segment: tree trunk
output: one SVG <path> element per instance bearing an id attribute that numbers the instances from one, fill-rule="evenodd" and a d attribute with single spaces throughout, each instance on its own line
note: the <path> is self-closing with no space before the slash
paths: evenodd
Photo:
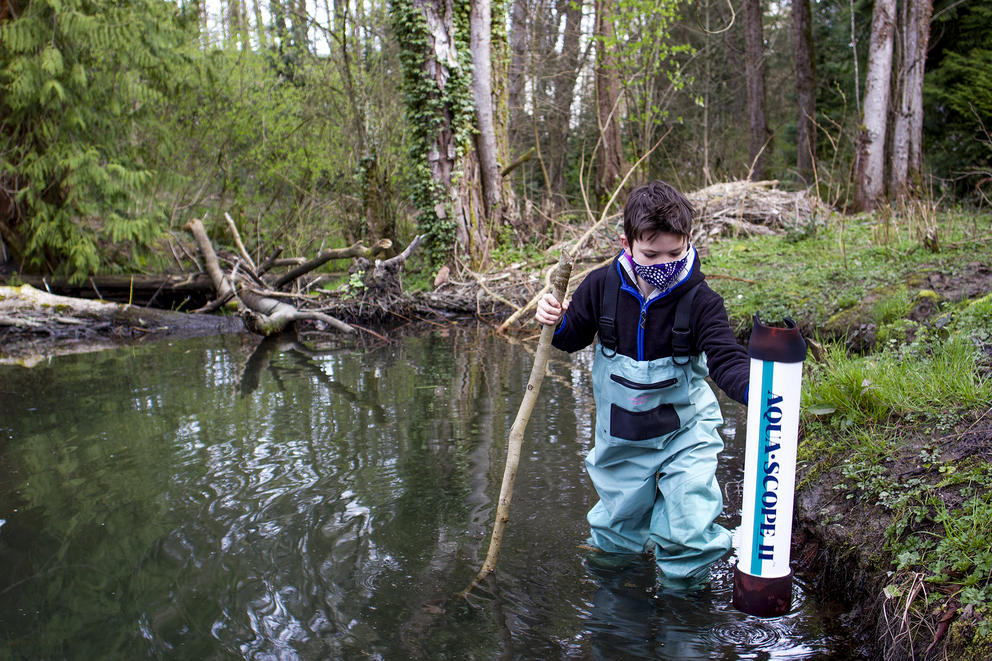
<path id="1" fill-rule="evenodd" d="M 501 223 L 502 209 L 502 180 L 498 158 L 498 149 L 495 129 L 493 89 L 492 82 L 493 75 L 491 59 L 492 47 L 492 14 L 489 0 L 473 0 L 470 9 L 471 55 L 473 70 L 472 87 L 474 96 L 477 133 L 474 140 L 479 161 L 485 216 L 496 227 Z"/>
<path id="2" fill-rule="evenodd" d="M 180 306 L 189 309 L 200 307 L 214 296 L 213 283 L 207 275 L 111 275 L 93 276 L 82 282 L 74 282 L 67 279 L 21 274 L 19 280 L 38 289 L 45 289 L 53 294 L 80 298 L 129 303 L 137 306 L 148 307 L 152 306 L 175 309 Z"/>
<path id="3" fill-rule="evenodd" d="M 859 139 L 855 184 L 854 207 L 860 211 L 872 210 L 884 195 L 884 162 L 887 116 L 889 104 L 893 43 L 895 0 L 876 0 L 873 14 L 866 80 L 862 127 Z"/>
<path id="4" fill-rule="evenodd" d="M 245 0 L 237 0 L 239 4 L 239 34 L 242 50 L 247 52 L 251 50 L 251 43 L 249 25 L 247 11 L 247 5 Z"/>
<path id="5" fill-rule="evenodd" d="M 496 7 L 491 20 L 491 49 L 492 93 L 494 113 L 493 121 L 497 154 L 497 162 L 502 165 L 499 173 L 501 196 L 501 223 L 516 226 L 519 222 L 519 212 L 513 187 L 502 182 L 507 164 L 513 160 L 510 136 L 509 81 L 511 53 L 509 39 L 506 28 L 507 17 L 506 13 L 509 9 L 509 0 L 503 0 Z"/>
<path id="6" fill-rule="evenodd" d="M 260 5 L 259 0 L 252 0 L 256 24 L 256 32 L 259 46 L 259 50 L 264 51 L 267 46 L 268 42 L 264 21 Z"/>
<path id="7" fill-rule="evenodd" d="M 901 197 L 908 194 L 912 188 L 920 186 L 922 169 L 923 87 L 926 56 L 929 39 L 929 25 L 933 8 L 932 0 L 906 0 L 900 17 L 901 51 L 898 70 L 899 81 L 895 103 L 893 138 L 889 192 L 893 197 Z"/>
<path id="8" fill-rule="evenodd" d="M 749 178 L 756 181 L 763 180 L 771 148 L 765 110 L 766 99 L 763 42 L 762 11 L 761 0 L 744 0 L 745 58 L 745 71 L 747 95 L 747 108 L 749 131 Z"/>
<path id="9" fill-rule="evenodd" d="M 911 22 L 915 24 L 916 36 L 916 48 L 914 54 L 914 61 L 909 107 L 909 134 L 908 171 L 907 175 L 908 185 L 919 188 L 922 184 L 922 147 L 923 125 L 923 90 L 926 56 L 929 47 L 930 25 L 933 7 L 933 0 L 913 0 L 911 15 Z"/>
<path id="10" fill-rule="evenodd" d="M 600 143 L 596 153 L 598 168 L 596 186 L 596 193 L 599 198 L 604 198 L 610 194 L 620 179 L 624 170 L 624 164 L 619 119 L 620 86 L 614 52 L 613 3 L 608 0 L 595 0 L 595 32 L 597 53 L 595 69 L 596 109 Z"/>
<path id="11" fill-rule="evenodd" d="M 299 0 L 295 2 L 292 0 L 288 0 L 289 15 L 294 49 L 297 54 L 301 54 L 309 50 L 309 44 L 306 5 L 305 0 Z"/>
<path id="12" fill-rule="evenodd" d="M 913 54 L 916 49 L 917 32 L 911 25 L 910 12 L 915 0 L 905 0 L 899 6 L 898 28 L 900 37 L 899 43 L 894 45 L 896 63 L 894 69 L 896 73 L 892 117 L 893 124 L 888 192 L 893 199 L 902 198 L 906 191 L 906 181 L 908 169 L 909 129 L 909 107 Z"/>
<path id="13" fill-rule="evenodd" d="M 704 60 L 704 76 L 702 97 L 703 107 L 702 129 L 703 169 L 704 180 L 707 186 L 711 185 L 713 181 L 710 165 L 709 145 L 710 141 L 710 96 L 712 84 L 710 45 L 711 37 L 710 23 L 711 19 L 711 11 L 710 0 L 704 0 L 704 46 L 703 50 Z"/>
<path id="14" fill-rule="evenodd" d="M 816 114 L 816 81 L 811 19 L 809 0 L 792 0 L 792 26 L 796 47 L 795 69 L 798 107 L 796 144 L 797 150 L 797 171 L 800 177 L 808 183 L 815 166 L 816 128 L 815 120 Z"/>
<path id="15" fill-rule="evenodd" d="M 511 23 L 509 39 L 510 57 L 507 86 L 507 98 L 510 121 L 509 127 L 511 144 L 519 148 L 527 142 L 525 136 L 530 134 L 526 128 L 530 123 L 526 115 L 525 105 L 526 67 L 528 54 L 527 43 L 528 24 L 525 0 L 512 0 Z"/>
<path id="16" fill-rule="evenodd" d="M 442 0 L 398 0 L 390 4 L 394 27 L 406 42 L 402 44 L 409 119 L 416 124 L 415 139 L 419 157 L 426 159 L 429 180 L 418 181 L 417 202 L 422 211 L 420 223 L 425 235 L 432 261 L 440 265 L 450 259 L 454 246 L 451 242 L 451 227 L 462 254 L 468 256 L 472 267 L 482 264 L 488 256 L 488 238 L 481 182 L 481 170 L 475 150 L 464 150 L 465 145 L 458 142 L 472 125 L 470 74 L 459 60 L 459 49 L 466 40 L 458 41 L 455 28 L 452 3 Z"/>
<path id="17" fill-rule="evenodd" d="M 471 245 L 467 226 L 463 217 L 459 198 L 453 191 L 453 176 L 459 165 L 457 161 L 457 145 L 455 139 L 455 113 L 446 100 L 446 87 L 451 77 L 450 68 L 458 66 L 455 56 L 454 29 L 450 13 L 446 12 L 444 2 L 437 0 L 416 0 L 413 4 L 423 13 L 429 34 L 428 52 L 420 54 L 425 58 L 425 67 L 437 90 L 430 93 L 440 97 L 442 108 L 426 155 L 432 179 L 440 191 L 440 199 L 435 198 L 434 212 L 439 220 L 452 222 L 456 228 L 456 240 L 465 249 Z M 451 200 L 450 212 L 454 218 L 448 218 L 449 209 L 445 202 Z M 429 243 L 435 243 L 440 237 L 429 236 Z"/>
<path id="18" fill-rule="evenodd" d="M 554 91 L 554 102 L 547 123 L 550 166 L 551 193 L 556 206 L 562 207 L 566 203 L 565 190 L 566 174 L 568 167 L 568 140 L 572 118 L 571 107 L 574 100 L 576 83 L 580 70 L 580 50 L 582 10 L 582 2 L 566 1 L 564 11 L 565 24 L 561 39 L 561 50 L 556 60 L 553 85 Z"/>

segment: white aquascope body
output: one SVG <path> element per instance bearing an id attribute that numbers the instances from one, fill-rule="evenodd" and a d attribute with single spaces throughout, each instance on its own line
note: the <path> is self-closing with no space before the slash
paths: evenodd
<path id="1" fill-rule="evenodd" d="M 807 347 L 794 321 L 786 319 L 784 328 L 765 326 L 756 314 L 748 350 L 751 356 L 741 525 L 736 535 L 738 560 L 735 571 L 733 604 L 737 608 L 752 615 L 767 616 L 782 615 L 791 609 L 792 573 L 790 566 L 790 555 L 802 371 Z"/>

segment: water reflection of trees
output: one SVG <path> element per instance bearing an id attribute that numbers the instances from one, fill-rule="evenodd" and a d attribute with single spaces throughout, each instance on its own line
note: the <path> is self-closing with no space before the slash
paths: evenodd
<path id="1" fill-rule="evenodd" d="M 449 599 L 473 574 L 485 549 L 503 462 L 506 436 L 529 370 L 529 356 L 506 342 L 467 330 L 452 330 L 361 350 L 317 352 L 286 338 L 259 345 L 229 338 L 219 346 L 191 343 L 79 361 L 78 373 L 62 365 L 50 380 L 74 391 L 45 394 L 26 388 L 41 406 L 39 415 L 20 418 L 0 466 L 14 486 L 3 497 L 21 513 L 8 518 L 0 537 L 0 560 L 8 559 L 2 583 L 34 617 L 23 626 L 25 646 L 43 656 L 58 656 L 68 643 L 75 650 L 138 656 L 182 649 L 199 659 L 224 652 L 249 657 L 290 653 L 318 657 L 440 649 L 486 656 L 492 649 L 507 649 L 514 614 L 498 598 L 486 615 Z M 576 468 L 581 463 L 571 439 L 533 438 L 525 452 Z M 574 488 L 575 471 L 539 471 L 527 477 L 552 494 Z M 546 533 L 519 500 L 510 533 L 539 538 Z M 525 625 L 541 628 L 560 615 L 552 610 Z M 570 396 L 561 383 L 548 389 L 548 398 Z M 11 605 L 0 608 L 6 622 L 19 622 Z M 131 632 L 111 642 L 97 631 Z M 510 547 L 508 563 L 529 561 Z M 22 596 L 18 583 L 39 588 Z M 563 415 L 580 406 L 567 399 Z M 467 622 L 473 635 L 457 635 Z"/>

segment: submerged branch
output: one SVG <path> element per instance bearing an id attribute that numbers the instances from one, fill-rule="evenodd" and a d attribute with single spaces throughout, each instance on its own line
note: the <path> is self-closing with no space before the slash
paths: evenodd
<path id="1" fill-rule="evenodd" d="M 481 581 L 493 573 L 502 541 L 505 528 L 508 521 L 510 504 L 525 431 L 541 388 L 551 348 L 551 340 L 555 330 L 555 326 L 544 326 L 540 338 L 526 389 L 515 419 L 509 433 L 506 462 L 492 535 L 486 559 L 477 575 L 461 594 L 465 596 Z M 560 301 L 564 300 L 573 264 L 571 257 L 563 250 L 557 267 L 552 276 L 554 295 Z"/>

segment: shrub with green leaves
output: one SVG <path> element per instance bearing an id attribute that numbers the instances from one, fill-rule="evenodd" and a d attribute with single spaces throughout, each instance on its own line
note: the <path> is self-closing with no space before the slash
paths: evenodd
<path id="1" fill-rule="evenodd" d="M 29 265 L 81 278 L 101 267 L 100 241 L 139 247 L 149 242 L 162 228 L 163 216 L 141 196 L 153 174 L 143 165 L 139 150 L 139 132 L 148 128 L 142 123 L 168 88 L 169 70 L 186 35 L 179 27 L 177 5 L 163 1 L 55 0 L 41 1 L 13 0 L 11 17 L 0 24 L 0 184 L 12 193 L 17 209 L 6 238 L 15 237 L 13 252 Z"/>

